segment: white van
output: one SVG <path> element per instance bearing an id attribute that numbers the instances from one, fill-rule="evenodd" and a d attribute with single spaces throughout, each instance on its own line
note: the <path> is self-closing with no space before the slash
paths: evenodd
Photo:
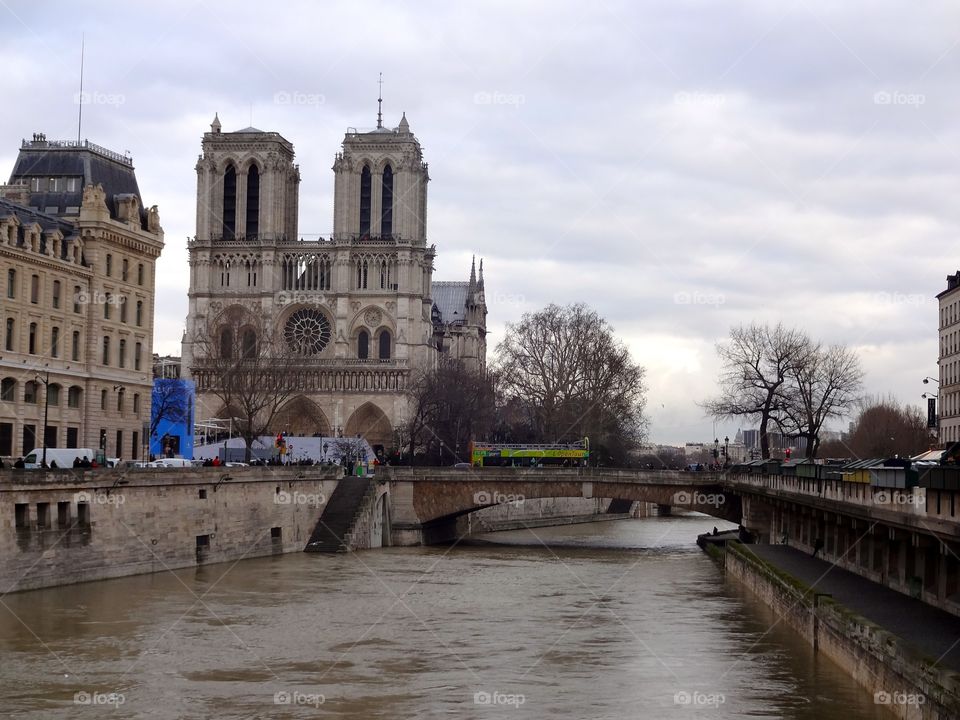
<path id="1" fill-rule="evenodd" d="M 86 459 L 93 462 L 96 455 L 93 450 L 85 448 L 47 448 L 46 450 L 46 460 L 48 468 L 54 468 L 54 462 L 56 468 L 67 469 L 73 468 L 75 458 Z M 44 453 L 43 447 L 33 450 L 23 458 L 25 469 L 39 469 L 43 461 Z"/>
<path id="2" fill-rule="evenodd" d="M 158 459 L 148 464 L 147 467 L 164 468 L 187 468 L 195 466 L 193 460 L 182 458 L 158 458 Z"/>

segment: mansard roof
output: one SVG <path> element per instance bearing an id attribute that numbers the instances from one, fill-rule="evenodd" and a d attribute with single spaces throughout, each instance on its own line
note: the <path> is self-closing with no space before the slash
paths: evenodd
<path id="1" fill-rule="evenodd" d="M 467 314 L 467 303 L 469 291 L 469 281 L 432 281 L 432 298 L 434 307 L 439 313 L 439 318 L 434 314 L 434 323 L 453 323 L 465 321 Z"/>

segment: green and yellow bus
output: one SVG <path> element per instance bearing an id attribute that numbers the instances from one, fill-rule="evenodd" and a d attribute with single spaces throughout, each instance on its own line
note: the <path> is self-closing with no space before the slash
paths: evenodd
<path id="1" fill-rule="evenodd" d="M 471 464 L 475 467 L 505 466 L 526 467 L 548 465 L 587 466 L 590 454 L 589 439 L 585 437 L 581 442 L 566 444 L 503 444 L 472 441 L 470 449 Z"/>

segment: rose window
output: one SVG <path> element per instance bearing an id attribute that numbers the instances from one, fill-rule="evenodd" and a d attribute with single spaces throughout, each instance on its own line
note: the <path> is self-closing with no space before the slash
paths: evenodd
<path id="1" fill-rule="evenodd" d="M 330 324 L 323 312 L 313 309 L 299 309 L 286 322 L 284 333 L 286 343 L 294 352 L 304 355 L 315 355 L 320 353 L 327 345 L 331 337 L 331 329 Z"/>

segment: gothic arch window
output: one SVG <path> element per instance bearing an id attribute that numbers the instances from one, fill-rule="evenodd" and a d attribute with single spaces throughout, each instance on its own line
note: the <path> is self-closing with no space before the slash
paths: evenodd
<path id="1" fill-rule="evenodd" d="M 357 344 L 357 355 L 359 359 L 367 359 L 369 356 L 369 335 L 366 330 L 361 330 L 358 335 Z"/>
<path id="2" fill-rule="evenodd" d="M 359 258 L 356 262 L 357 275 L 356 284 L 356 289 L 366 289 L 368 285 L 369 264 L 367 258 Z"/>
<path id="3" fill-rule="evenodd" d="M 230 163 L 224 172 L 223 183 L 223 236 L 226 240 L 235 238 L 236 228 L 237 190 L 237 176 L 235 167 Z"/>
<path id="4" fill-rule="evenodd" d="M 242 341 L 242 354 L 245 359 L 254 359 L 257 355 L 257 337 L 255 331 L 251 329 L 248 329 L 243 332 Z"/>
<path id="5" fill-rule="evenodd" d="M 390 359 L 391 355 L 391 333 L 387 330 L 383 330 L 379 336 L 378 343 L 379 359 L 383 360 Z"/>
<path id="6" fill-rule="evenodd" d="M 372 178 L 369 166 L 365 164 L 361 172 L 360 181 L 360 218 L 359 231 L 360 235 L 369 235 L 370 231 L 371 217 L 371 212 Z"/>
<path id="7" fill-rule="evenodd" d="M 381 232 L 381 236 L 391 236 L 393 233 L 392 220 L 393 222 L 393 189 L 394 183 L 392 167 L 388 163 L 383 170 L 382 179 L 382 199 Z"/>
<path id="8" fill-rule="evenodd" d="M 255 164 L 250 166 L 247 175 L 246 201 L 247 205 L 246 212 L 246 226 L 245 235 L 250 238 L 256 238 L 258 234 L 260 187 L 260 183 L 259 170 Z"/>
<path id="9" fill-rule="evenodd" d="M 220 335 L 220 357 L 223 359 L 232 359 L 233 342 L 233 331 L 228 327 L 222 329 Z"/>

